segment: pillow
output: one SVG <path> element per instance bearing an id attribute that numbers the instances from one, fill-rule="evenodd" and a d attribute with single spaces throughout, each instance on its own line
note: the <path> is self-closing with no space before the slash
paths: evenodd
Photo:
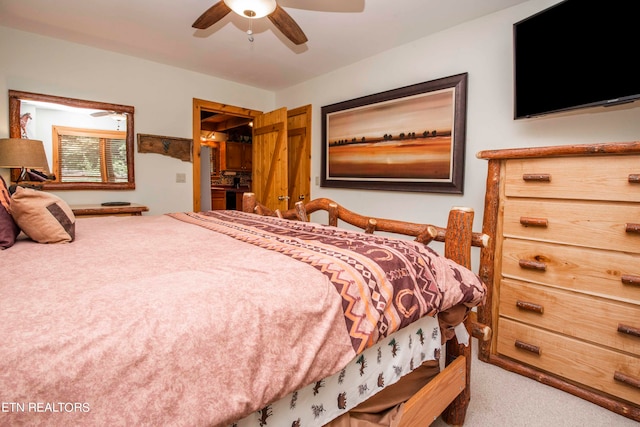
<path id="1" fill-rule="evenodd" d="M 5 180 L 0 175 L 0 249 L 6 249 L 13 246 L 20 231 L 10 212 L 11 198 L 10 194 L 7 188 Z"/>
<path id="2" fill-rule="evenodd" d="M 59 243 L 72 242 L 75 237 L 75 216 L 67 203 L 57 196 L 49 193 L 28 188 L 17 187 L 11 201 L 11 214 L 20 229 L 31 239 L 40 243 Z"/>

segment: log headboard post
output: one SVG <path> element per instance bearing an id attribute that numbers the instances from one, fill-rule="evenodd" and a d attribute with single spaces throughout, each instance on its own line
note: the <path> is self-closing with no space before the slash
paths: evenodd
<path id="1" fill-rule="evenodd" d="M 242 204 L 242 208 L 243 212 L 251 213 L 255 213 L 256 204 L 256 200 L 255 193 L 249 192 L 244 192 L 243 195 Z"/>
<path id="2" fill-rule="evenodd" d="M 455 207 L 450 210 L 445 237 L 445 247 L 444 252 L 446 257 L 467 268 L 471 268 L 472 229 L 474 214 L 474 209 Z M 470 397 L 471 349 L 471 345 L 466 346 L 458 343 L 457 339 L 453 338 L 446 342 L 446 353 L 447 365 L 461 355 L 466 357 L 466 387 L 447 408 L 442 415 L 443 420 L 450 425 L 463 425 Z M 468 316 L 465 325 L 471 331 L 471 321 Z"/>
<path id="3" fill-rule="evenodd" d="M 449 214 L 447 228 L 445 234 L 445 247 L 444 256 L 469 269 L 471 268 L 472 225 L 474 217 L 474 213 L 473 209 L 464 207 L 453 207 Z"/>

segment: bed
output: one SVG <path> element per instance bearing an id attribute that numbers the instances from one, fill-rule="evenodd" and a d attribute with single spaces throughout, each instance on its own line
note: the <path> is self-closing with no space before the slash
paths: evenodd
<path id="1" fill-rule="evenodd" d="M 276 426 L 341 426 L 373 420 L 391 425 L 428 426 L 441 412 L 446 423 L 462 426 L 469 400 L 470 334 L 485 340 L 489 331 L 475 321 L 473 308 L 484 301 L 486 288 L 469 267 L 471 246 L 485 245 L 484 235 L 471 232 L 472 210 L 452 208 L 447 228 L 360 216 L 327 199 L 315 200 L 286 212 L 270 211 L 247 192 L 242 211 L 182 212 L 156 216 L 82 218 L 75 220 L 72 240 L 66 244 L 39 244 L 23 235 L 9 248 L 0 252 L 3 273 L 0 285 L 0 329 L 3 339 L 0 354 L 0 421 L 1 425 Z M 310 223 L 309 216 L 326 209 L 329 225 Z M 325 404 L 307 403 L 334 383 L 339 388 L 330 390 Z M 444 258 L 425 245 L 432 240 L 444 241 Z M 390 232 L 412 236 L 417 242 L 385 236 Z M 337 227 L 339 219 L 364 231 Z M 443 341 L 446 345 L 446 361 L 439 359 Z M 69 208 L 58 200 L 62 213 Z"/>

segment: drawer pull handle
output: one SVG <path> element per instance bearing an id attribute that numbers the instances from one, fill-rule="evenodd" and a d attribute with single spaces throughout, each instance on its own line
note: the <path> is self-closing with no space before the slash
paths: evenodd
<path id="1" fill-rule="evenodd" d="M 547 228 L 548 224 L 548 220 L 545 218 L 522 217 L 521 217 L 520 220 L 520 224 L 524 226 L 543 227 Z"/>
<path id="2" fill-rule="evenodd" d="M 527 182 L 550 182 L 551 180 L 551 175 L 549 174 L 523 174 L 522 179 Z"/>
<path id="3" fill-rule="evenodd" d="M 540 347 L 520 341 L 519 340 L 515 340 L 515 347 L 516 347 L 520 349 L 528 351 L 537 355 L 541 355 L 541 351 Z"/>
<path id="4" fill-rule="evenodd" d="M 627 222 L 625 231 L 628 233 L 640 233 L 640 224 L 636 223 L 628 223 Z"/>
<path id="5" fill-rule="evenodd" d="M 622 283 L 626 285 L 631 285 L 640 286 L 640 276 L 626 275 L 622 275 L 621 278 Z"/>
<path id="6" fill-rule="evenodd" d="M 520 261 L 519 259 L 519 265 L 521 268 L 528 269 L 543 271 L 546 271 L 546 265 L 544 262 L 529 260 L 525 260 L 521 259 Z"/>
<path id="7" fill-rule="evenodd" d="M 614 375 L 614 379 L 618 381 L 639 389 L 640 389 L 640 378 L 637 378 L 623 373 L 615 370 Z"/>
<path id="8" fill-rule="evenodd" d="M 640 174 L 629 174 L 628 178 L 628 182 L 637 184 L 640 183 Z"/>
<path id="9" fill-rule="evenodd" d="M 516 305 L 518 308 L 526 310 L 535 312 L 541 314 L 543 314 L 544 310 L 543 306 L 538 304 L 533 303 L 519 300 L 517 300 Z"/>
<path id="10" fill-rule="evenodd" d="M 620 324 L 619 323 L 617 330 L 619 332 L 638 337 L 640 337 L 640 328 L 636 328 L 628 325 Z"/>

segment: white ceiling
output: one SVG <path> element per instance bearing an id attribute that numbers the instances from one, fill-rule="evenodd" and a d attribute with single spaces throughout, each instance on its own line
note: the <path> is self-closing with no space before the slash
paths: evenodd
<path id="1" fill-rule="evenodd" d="M 254 42 L 249 42 L 246 32 L 249 28 L 249 19 L 231 13 L 207 30 L 192 29 L 193 22 L 218 0 L 0 0 L 0 25 L 75 42 L 175 66 L 272 91 L 288 87 L 436 32 L 526 1 L 520 0 L 278 0 L 278 4 L 297 22 L 310 40 L 298 47 L 284 37 L 267 18 L 253 20 Z"/>

